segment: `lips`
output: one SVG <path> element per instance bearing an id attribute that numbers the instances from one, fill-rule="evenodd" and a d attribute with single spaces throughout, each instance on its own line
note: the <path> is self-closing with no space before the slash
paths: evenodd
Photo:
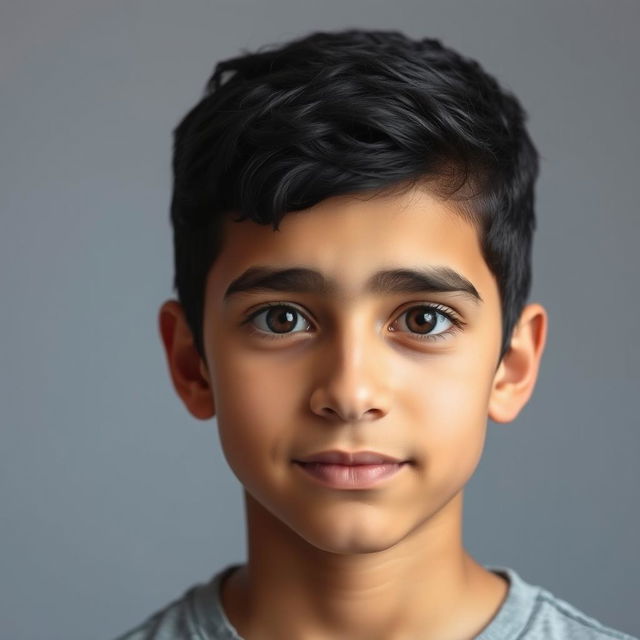
<path id="1" fill-rule="evenodd" d="M 354 466 L 359 465 L 373 465 L 398 464 L 406 461 L 381 453 L 368 451 L 354 452 L 346 452 L 335 450 L 331 450 L 309 455 L 309 456 L 295 460 L 295 462 L 307 464 L 308 463 L 333 464 Z"/>
<path id="2" fill-rule="evenodd" d="M 352 452 L 346 452 L 334 450 L 321 452 L 299 459 L 293 460 L 304 476 L 326 487 L 334 489 L 371 489 L 385 485 L 387 481 L 399 473 L 410 461 L 400 459 L 381 453 L 368 451 Z"/>

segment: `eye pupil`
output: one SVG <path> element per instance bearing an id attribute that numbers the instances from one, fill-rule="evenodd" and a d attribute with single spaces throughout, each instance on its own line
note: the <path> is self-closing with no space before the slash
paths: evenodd
<path id="1" fill-rule="evenodd" d="M 266 315 L 266 322 L 270 329 L 277 333 L 285 333 L 295 327 L 296 311 L 288 310 L 282 307 L 274 307 L 268 311 Z M 271 321 L 273 318 L 277 319 L 275 323 Z M 284 327 L 278 324 L 279 323 L 284 324 Z"/>
<path id="2" fill-rule="evenodd" d="M 412 331 L 413 329 L 411 320 L 416 319 L 415 325 L 417 326 L 417 330 L 422 332 L 427 333 L 433 330 L 437 323 L 437 315 L 434 311 L 426 310 L 419 310 L 416 312 L 409 314 L 407 324 Z"/>

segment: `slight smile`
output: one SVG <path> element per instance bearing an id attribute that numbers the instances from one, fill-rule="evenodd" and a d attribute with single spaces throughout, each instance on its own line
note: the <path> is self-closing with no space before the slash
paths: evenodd
<path id="1" fill-rule="evenodd" d="M 396 475 L 409 461 L 400 459 L 380 453 L 367 451 L 359 452 L 325 451 L 305 457 L 299 460 L 293 460 L 294 464 L 308 477 L 326 487 L 337 489 L 357 490 L 374 488 L 386 480 Z"/>

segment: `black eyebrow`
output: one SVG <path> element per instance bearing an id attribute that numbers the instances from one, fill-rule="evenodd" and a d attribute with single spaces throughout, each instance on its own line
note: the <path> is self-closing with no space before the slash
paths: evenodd
<path id="1" fill-rule="evenodd" d="M 375 294 L 410 293 L 431 293 L 440 292 L 461 294 L 477 305 L 483 299 L 470 281 L 452 268 L 444 266 L 434 266 L 426 268 L 415 269 L 405 268 L 382 270 L 372 275 L 366 284 L 366 291 Z M 255 292 L 267 292 L 314 293 L 324 295 L 334 294 L 337 290 L 336 284 L 319 272 L 309 268 L 295 267 L 282 269 L 264 266 L 253 266 L 231 282 L 224 294 L 224 301 L 237 294 Z"/>

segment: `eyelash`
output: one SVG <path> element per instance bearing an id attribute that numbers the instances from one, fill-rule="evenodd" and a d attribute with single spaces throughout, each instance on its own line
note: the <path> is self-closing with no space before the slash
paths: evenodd
<path id="1" fill-rule="evenodd" d="M 420 341 L 435 341 L 444 339 L 462 330 L 466 324 L 449 308 L 436 303 L 426 303 L 414 305 L 402 312 L 399 317 L 401 317 L 405 314 L 416 309 L 426 309 L 433 310 L 448 320 L 452 326 L 446 330 L 438 334 L 424 334 L 412 333 L 412 335 Z M 240 324 L 244 325 L 248 323 L 251 334 L 256 335 L 262 338 L 273 340 L 279 340 L 302 332 L 284 333 L 280 334 L 270 333 L 257 329 L 250 324 L 253 319 L 262 313 L 274 307 L 279 308 L 291 309 L 305 318 L 309 324 L 311 324 L 305 314 L 300 311 L 296 306 L 283 302 L 267 303 L 253 312 Z"/>

